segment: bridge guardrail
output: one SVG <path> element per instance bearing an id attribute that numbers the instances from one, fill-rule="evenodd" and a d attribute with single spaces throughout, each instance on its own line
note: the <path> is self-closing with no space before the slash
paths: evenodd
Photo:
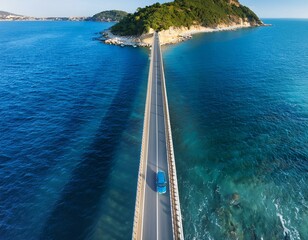
<path id="1" fill-rule="evenodd" d="M 173 144 L 171 126 L 169 112 L 167 93 L 166 88 L 164 71 L 162 55 L 160 47 L 160 42 L 159 44 L 159 51 L 161 60 L 162 84 L 162 88 L 165 118 L 164 117 L 165 122 L 166 140 L 168 159 L 169 181 L 170 192 L 171 210 L 172 217 L 173 231 L 174 240 L 184 240 L 184 235 L 183 231 L 181 211 L 178 188 L 177 179 L 175 160 Z"/>
<path id="2" fill-rule="evenodd" d="M 149 133 L 150 115 L 150 111 L 152 84 L 152 73 L 153 69 L 152 64 L 154 56 L 153 51 L 153 46 L 151 52 L 151 57 L 147 89 L 147 93 L 145 109 L 143 126 L 142 143 L 140 156 L 140 160 L 138 176 L 137 190 L 135 206 L 134 220 L 132 236 L 132 240 L 138 240 L 142 239 L 142 233 L 143 223 L 142 218 L 144 210 L 145 187 L 146 181 L 145 182 L 146 176 L 146 163 L 148 155 L 148 147 Z M 154 42 L 154 36 L 153 38 L 153 44 Z"/>

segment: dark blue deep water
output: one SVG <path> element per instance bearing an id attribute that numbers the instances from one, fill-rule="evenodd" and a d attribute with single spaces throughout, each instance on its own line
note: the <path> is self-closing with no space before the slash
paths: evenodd
<path id="1" fill-rule="evenodd" d="M 148 51 L 144 49 L 122 48 L 105 45 L 93 39 L 97 37 L 96 33 L 110 26 L 109 24 L 82 22 L 10 22 L 0 24 L 0 144 L 0 239 L 129 239 L 132 231 L 135 197 L 139 160 L 148 65 Z"/>
<path id="2" fill-rule="evenodd" d="M 74 22 L 1 22 L 0 27 L 0 233 L 0 240 L 49 239 L 61 240 L 72 239 L 131 239 L 147 79 L 149 50 L 105 45 L 94 39 L 98 32 L 110 26 L 106 23 Z M 265 20 L 273 26 L 234 31 L 195 35 L 193 40 L 176 45 L 164 47 L 163 51 L 177 166 L 185 240 L 222 239 L 308 239 L 308 20 Z"/>

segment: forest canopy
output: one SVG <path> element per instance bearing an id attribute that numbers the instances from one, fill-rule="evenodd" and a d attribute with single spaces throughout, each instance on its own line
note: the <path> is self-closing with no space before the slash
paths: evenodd
<path id="1" fill-rule="evenodd" d="M 167 29 L 172 26 L 177 27 L 182 27 L 180 26 L 189 27 L 198 24 L 207 27 L 214 27 L 220 24 L 224 23 L 226 24 L 240 21 L 240 19 L 247 19 L 253 25 L 263 24 L 256 14 L 247 7 L 239 4 L 237 0 L 176 0 L 173 2 L 162 4 L 158 3 L 142 8 L 138 8 L 134 14 L 129 14 L 118 23 L 111 28 L 112 33 L 119 35 L 140 35 L 148 32 L 151 28 L 158 31 Z"/>

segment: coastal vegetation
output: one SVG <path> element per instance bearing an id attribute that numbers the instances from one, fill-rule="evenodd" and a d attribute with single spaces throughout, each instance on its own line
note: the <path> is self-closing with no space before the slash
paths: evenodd
<path id="1" fill-rule="evenodd" d="M 172 2 L 163 4 L 157 3 L 153 5 L 142 8 L 138 8 L 134 14 L 129 14 L 118 23 L 111 28 L 111 33 L 124 36 L 127 35 L 140 35 L 147 32 L 151 29 L 158 31 L 162 30 L 166 30 L 172 27 L 189 27 L 193 25 L 200 25 L 206 27 L 215 27 L 220 24 L 240 23 L 242 19 L 249 22 L 253 25 L 263 24 L 256 14 L 247 7 L 243 6 L 236 0 L 176 0 Z"/>
<path id="2" fill-rule="evenodd" d="M 99 13 L 96 14 L 87 20 L 94 21 L 100 21 L 104 22 L 109 21 L 107 22 L 116 21 L 120 21 L 125 17 L 126 17 L 128 13 L 124 11 L 114 10 L 111 10 L 107 11 L 103 11 Z"/>

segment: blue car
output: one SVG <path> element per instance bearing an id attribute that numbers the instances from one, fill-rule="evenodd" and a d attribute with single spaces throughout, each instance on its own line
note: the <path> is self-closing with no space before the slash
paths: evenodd
<path id="1" fill-rule="evenodd" d="M 165 173 L 164 171 L 158 171 L 156 180 L 157 188 L 157 192 L 160 194 L 162 194 L 166 193 L 166 189 L 167 189 L 166 185 L 167 185 Z"/>

